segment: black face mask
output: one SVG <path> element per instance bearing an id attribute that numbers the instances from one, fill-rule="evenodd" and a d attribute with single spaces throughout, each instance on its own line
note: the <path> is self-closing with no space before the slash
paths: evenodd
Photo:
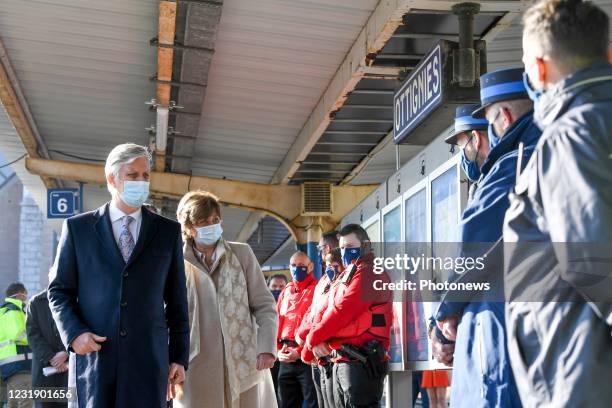
<path id="1" fill-rule="evenodd" d="M 272 289 L 270 290 L 276 302 L 278 299 L 282 290 L 278 289 Z"/>

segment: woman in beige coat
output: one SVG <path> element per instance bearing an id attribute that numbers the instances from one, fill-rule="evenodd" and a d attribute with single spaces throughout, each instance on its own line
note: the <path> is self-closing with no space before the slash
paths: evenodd
<path id="1" fill-rule="evenodd" d="M 185 243 L 184 254 L 190 321 L 190 349 L 189 366 L 183 386 L 174 400 L 174 407 L 201 408 L 273 408 L 277 406 L 270 370 L 276 358 L 276 336 L 278 321 L 274 299 L 267 287 L 256 257 L 248 244 L 229 242 L 221 237 L 221 207 L 216 196 L 206 192 L 197 191 L 187 193 L 180 201 L 176 216 L 181 224 Z"/>

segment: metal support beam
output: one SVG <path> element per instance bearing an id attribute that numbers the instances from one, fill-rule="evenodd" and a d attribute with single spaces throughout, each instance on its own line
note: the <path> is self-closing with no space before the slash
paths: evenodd
<path id="1" fill-rule="evenodd" d="M 247 219 L 243 225 L 236 238 L 236 241 L 241 242 L 246 242 L 256 230 L 260 221 L 264 218 L 266 214 L 262 212 L 258 211 L 254 211 L 249 214 Z"/>
<path id="2" fill-rule="evenodd" d="M 372 142 L 331 142 L 333 141 L 327 142 L 318 142 L 318 145 L 329 145 L 350 146 L 374 146 L 378 143 L 374 141 Z M 333 152 L 330 153 L 333 154 Z"/>
<path id="3" fill-rule="evenodd" d="M 393 95 L 395 91 L 391 90 L 375 89 L 356 89 L 350 92 L 353 94 L 362 94 L 381 95 Z"/>
<path id="4" fill-rule="evenodd" d="M 434 38 L 440 40 L 458 41 L 459 36 L 456 34 L 450 34 L 428 33 L 397 33 L 393 35 L 393 38 L 404 39 L 430 39 Z M 475 34 L 474 39 L 480 39 L 480 36 L 476 35 Z"/>
<path id="5" fill-rule="evenodd" d="M 393 141 L 393 132 L 391 131 L 378 143 L 376 147 L 366 155 L 354 169 L 341 181 L 340 185 L 347 185 L 354 179 L 364 170 L 375 155 L 377 154 L 389 144 Z"/>
<path id="6" fill-rule="evenodd" d="M 328 130 L 323 133 L 326 134 L 338 134 L 359 135 L 376 135 L 381 136 L 386 134 L 386 132 L 374 131 L 356 131 L 350 130 L 346 131 L 344 130 L 336 131 L 332 131 Z"/>
<path id="7" fill-rule="evenodd" d="M 341 108 L 344 109 L 360 109 L 379 110 L 377 109 L 386 110 L 392 110 L 393 106 L 383 105 L 379 105 L 357 104 L 346 104 Z"/>
<path id="8" fill-rule="evenodd" d="M 474 16 L 480 9 L 479 3 L 461 3 L 453 6 L 453 12 L 458 16 L 459 24 L 459 49 L 457 50 L 458 60 L 458 66 L 454 68 L 454 79 L 458 81 L 459 85 L 463 87 L 472 87 L 476 80 L 476 56 L 474 48 Z"/>
<path id="9" fill-rule="evenodd" d="M 0 101 L 4 107 L 12 123 L 24 146 L 26 151 L 30 157 L 49 157 L 49 153 L 35 123 L 10 62 L 6 49 L 0 39 Z M 43 177 L 42 180 L 47 188 L 57 187 L 57 183 L 48 177 Z"/>
<path id="10" fill-rule="evenodd" d="M 335 123 L 370 123 L 385 124 L 389 124 L 393 123 L 393 119 L 361 119 L 353 118 L 355 119 L 349 118 L 342 118 L 340 119 L 333 119 L 334 124 Z"/>
<path id="11" fill-rule="evenodd" d="M 151 194 L 160 197 L 179 199 L 187 192 L 196 189 L 206 190 L 220 197 L 222 204 L 230 206 L 260 212 L 274 217 L 284 224 L 297 242 L 303 219 L 301 215 L 301 187 L 297 185 L 266 184 L 188 175 L 153 171 L 151 175 Z M 26 167 L 29 172 L 41 176 L 102 185 L 106 185 L 103 165 L 32 158 L 26 158 Z M 332 186 L 332 200 L 333 206 L 330 216 L 322 217 L 320 223 L 326 228 L 333 227 L 358 203 L 377 187 L 376 185 L 365 185 L 361 186 Z"/>
<path id="12" fill-rule="evenodd" d="M 386 59 L 407 60 L 419 60 L 423 58 L 424 54 L 391 54 L 381 53 L 376 56 L 378 58 Z"/>
<path id="13" fill-rule="evenodd" d="M 156 101 L 159 105 L 157 108 L 157 123 L 158 131 L 155 156 L 155 170 L 162 172 L 165 170 L 166 151 L 166 144 L 167 136 L 166 131 L 168 124 L 168 109 L 170 102 L 174 50 L 172 47 L 174 42 L 176 23 L 177 2 L 161 1 L 159 5 L 159 23 L 157 40 L 159 45 L 157 52 L 158 59 L 157 64 L 157 70 Z"/>

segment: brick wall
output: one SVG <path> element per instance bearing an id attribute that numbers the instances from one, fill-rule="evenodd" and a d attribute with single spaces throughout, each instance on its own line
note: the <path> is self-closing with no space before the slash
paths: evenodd
<path id="1" fill-rule="evenodd" d="M 54 233 L 47 223 L 46 218 L 40 210 L 28 192 L 24 190 L 21 203 L 19 245 L 19 280 L 25 285 L 28 290 L 29 294 L 33 295 L 43 289 L 48 284 L 48 271 L 52 263 L 53 252 L 55 243 Z"/>

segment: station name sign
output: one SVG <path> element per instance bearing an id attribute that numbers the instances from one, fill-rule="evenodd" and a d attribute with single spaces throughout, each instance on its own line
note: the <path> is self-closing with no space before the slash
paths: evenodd
<path id="1" fill-rule="evenodd" d="M 441 46 L 439 42 L 421 61 L 415 68 L 394 96 L 394 122 L 393 131 L 395 143 L 399 143 L 417 126 L 427 118 L 430 113 L 443 103 L 443 71 Z"/>

